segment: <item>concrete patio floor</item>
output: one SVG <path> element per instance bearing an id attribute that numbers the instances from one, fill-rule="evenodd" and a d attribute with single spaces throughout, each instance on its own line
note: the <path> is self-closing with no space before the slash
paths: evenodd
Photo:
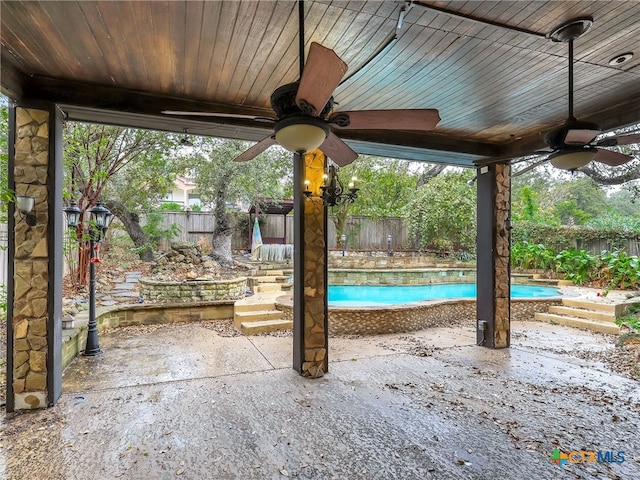
<path id="1" fill-rule="evenodd" d="M 571 355 L 575 351 L 597 351 L 611 347 L 611 338 L 564 327 L 537 323 L 514 323 L 512 349 L 494 350 L 474 346 L 475 332 L 470 328 L 439 328 L 410 333 L 357 338 L 330 338 L 330 372 L 321 379 L 300 378 L 291 368 L 292 336 L 221 336 L 218 331 L 195 324 L 167 325 L 146 330 L 123 329 L 101 335 L 102 357 L 79 357 L 64 373 L 64 395 L 54 408 L 3 417 L 0 441 L 0 476 L 11 479 L 281 479 L 291 477 L 314 479 L 553 479 L 640 478 L 640 383 L 614 374 L 603 365 Z M 593 451 L 624 453 L 623 463 L 565 463 L 562 467 L 548 459 L 555 447 L 564 452 Z"/>

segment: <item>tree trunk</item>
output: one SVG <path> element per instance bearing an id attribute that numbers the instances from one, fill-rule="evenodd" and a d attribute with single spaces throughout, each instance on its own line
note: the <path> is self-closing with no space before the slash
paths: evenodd
<path id="1" fill-rule="evenodd" d="M 138 214 L 132 212 L 128 212 L 123 204 L 119 202 L 110 200 L 107 204 L 107 206 L 115 216 L 117 216 L 124 225 L 130 237 L 137 249 L 141 260 L 145 262 L 150 262 L 154 261 L 153 249 L 149 246 L 148 239 L 140 224 L 140 219 Z"/>
<path id="2" fill-rule="evenodd" d="M 342 235 L 345 229 L 347 216 L 348 216 L 349 204 L 342 204 L 342 205 L 335 207 L 332 212 L 332 220 L 334 224 L 335 228 L 336 238 L 336 246 L 341 249 L 347 246 L 342 244 Z"/>
<path id="3" fill-rule="evenodd" d="M 215 260 L 222 265 L 228 267 L 235 267 L 232 252 L 232 239 L 233 229 L 229 217 L 226 212 L 226 201 L 227 191 L 226 187 L 227 183 L 227 179 L 223 177 L 219 186 L 216 197 L 214 213 L 215 217 L 215 225 L 213 234 L 212 245 L 213 250 L 211 256 Z"/>

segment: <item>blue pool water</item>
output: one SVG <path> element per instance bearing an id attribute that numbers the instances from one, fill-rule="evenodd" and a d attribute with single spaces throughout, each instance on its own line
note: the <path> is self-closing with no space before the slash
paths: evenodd
<path id="1" fill-rule="evenodd" d="M 420 286 L 383 286 L 329 285 L 328 300 L 330 306 L 364 306 L 395 305 L 434 299 L 476 298 L 476 283 L 463 283 L 461 284 L 439 284 Z M 548 287 L 521 285 L 511 285 L 511 298 L 539 298 L 559 296 L 559 292 L 556 288 Z"/>

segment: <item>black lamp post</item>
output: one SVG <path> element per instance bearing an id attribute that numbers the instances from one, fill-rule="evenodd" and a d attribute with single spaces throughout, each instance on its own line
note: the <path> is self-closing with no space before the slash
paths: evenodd
<path id="1" fill-rule="evenodd" d="M 88 228 L 90 244 L 90 267 L 89 316 L 87 338 L 84 355 L 89 356 L 94 356 L 102 353 L 99 345 L 96 315 L 95 298 L 96 294 L 95 263 L 95 254 L 96 246 L 104 240 L 110 222 L 112 218 L 112 213 L 105 207 L 98 202 L 94 207 L 89 210 L 91 217 Z M 80 223 L 80 210 L 73 200 L 70 205 L 63 210 L 67 216 L 68 228 L 76 228 Z"/>

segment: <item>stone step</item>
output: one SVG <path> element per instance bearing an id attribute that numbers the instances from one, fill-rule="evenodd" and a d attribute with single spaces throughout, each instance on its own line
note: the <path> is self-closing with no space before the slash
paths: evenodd
<path id="1" fill-rule="evenodd" d="M 234 326 L 241 331 L 241 324 L 247 324 L 255 322 L 269 321 L 274 320 L 281 320 L 283 317 L 283 312 L 272 307 L 271 309 L 261 310 L 256 309 L 252 311 L 234 311 Z"/>
<path id="2" fill-rule="evenodd" d="M 278 283 L 288 283 L 288 282 L 291 278 L 291 276 L 289 275 L 279 275 L 281 276 L 276 276 L 274 277 L 274 281 Z"/>
<path id="3" fill-rule="evenodd" d="M 247 312 L 265 310 L 274 310 L 275 306 L 273 302 L 266 301 L 258 302 L 251 302 L 251 298 L 247 299 L 238 301 L 234 304 L 234 312 Z"/>
<path id="4" fill-rule="evenodd" d="M 620 330 L 616 324 L 608 322 L 604 322 L 560 315 L 548 313 L 535 312 L 535 320 L 544 321 L 556 324 L 573 327 L 580 328 L 603 333 L 618 335 Z"/>
<path id="5" fill-rule="evenodd" d="M 626 306 L 619 304 L 612 304 L 595 302 L 591 302 L 586 300 L 578 299 L 567 298 L 563 298 L 561 303 L 565 306 L 610 313 L 616 316 L 622 316 Z"/>
<path id="6" fill-rule="evenodd" d="M 272 310 L 259 310 L 234 312 L 234 323 L 237 318 L 238 323 L 245 323 L 257 321 L 282 319 L 283 315 L 283 312 L 279 310 L 274 309 Z"/>
<path id="7" fill-rule="evenodd" d="M 254 291 L 257 292 L 270 292 L 277 291 L 281 290 L 281 284 L 277 283 L 262 283 L 257 285 L 256 284 Z"/>
<path id="8" fill-rule="evenodd" d="M 292 290 L 293 284 L 291 283 L 282 283 L 281 286 L 281 290 L 284 292 L 288 292 Z"/>
<path id="9" fill-rule="evenodd" d="M 273 275 L 264 275 L 260 276 L 257 276 L 251 277 L 255 284 L 256 283 L 276 283 L 277 281 L 277 277 L 279 276 Z M 287 277 L 282 277 L 285 278 Z"/>
<path id="10" fill-rule="evenodd" d="M 605 312 L 565 306 L 550 306 L 548 310 L 549 313 L 581 318 L 591 320 L 614 323 L 616 318 L 614 313 Z"/>
<path id="11" fill-rule="evenodd" d="M 262 333 L 284 330 L 289 330 L 293 328 L 293 322 L 289 320 L 280 319 L 282 320 L 268 320 L 256 322 L 242 322 L 240 325 L 240 331 L 246 335 L 256 335 Z"/>

